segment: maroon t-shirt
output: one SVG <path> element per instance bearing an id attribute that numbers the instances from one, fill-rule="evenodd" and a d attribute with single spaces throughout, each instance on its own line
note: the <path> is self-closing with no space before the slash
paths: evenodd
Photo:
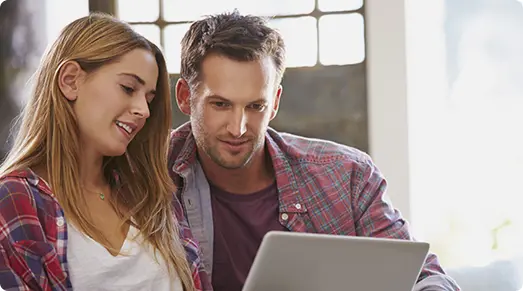
<path id="1" fill-rule="evenodd" d="M 279 208 L 277 187 L 275 183 L 269 187 L 258 192 L 250 194 L 231 194 L 211 185 L 211 192 L 214 232 L 214 239 L 212 283 L 214 291 L 241 291 L 262 239 L 267 232 L 273 230 L 286 230 L 279 222 Z"/>

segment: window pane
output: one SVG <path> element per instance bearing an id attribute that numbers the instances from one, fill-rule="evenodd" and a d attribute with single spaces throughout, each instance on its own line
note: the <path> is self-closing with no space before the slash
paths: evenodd
<path id="1" fill-rule="evenodd" d="M 352 13 L 350 14 L 330 15 L 322 16 L 319 21 L 320 53 L 320 62 L 324 65 L 335 65 L 354 64 L 362 62 L 365 57 L 365 49 L 364 26 L 363 16 L 358 13 Z"/>
<path id="2" fill-rule="evenodd" d="M 293 67 L 314 66 L 317 62 L 317 35 L 316 20 L 314 17 L 306 16 L 307 17 L 290 18 L 274 19 L 270 21 L 270 26 L 280 31 L 285 41 L 287 53 L 286 58 L 286 65 L 289 67 Z"/>
<path id="3" fill-rule="evenodd" d="M 117 0 L 116 3 L 117 14 L 120 19 L 131 22 L 152 22 L 156 21 L 159 17 L 159 0 Z"/>
<path id="4" fill-rule="evenodd" d="M 326 12 L 333 11 L 337 11 L 356 10 L 362 7 L 363 3 L 363 0 L 319 0 L 318 6 L 319 10 Z"/>
<path id="5" fill-rule="evenodd" d="M 303 14 L 308 14 L 314 10 L 314 0 L 266 0 L 262 1 L 256 0 L 223 0 L 219 1 L 213 0 L 194 0 L 190 1 L 174 0 L 163 0 L 163 16 L 166 21 L 189 21 L 198 19 L 206 15 L 219 13 L 228 11 L 232 11 L 236 8 L 243 14 L 250 14 L 264 16 Z"/>
<path id="6" fill-rule="evenodd" d="M 45 3 L 45 13 L 46 26 L 47 42 L 50 43 L 54 42 L 59 35 L 62 29 L 71 22 L 78 18 L 83 17 L 89 15 L 89 5 L 87 0 L 71 0 L 67 1 L 59 0 L 46 0 Z M 62 11 L 67 11 L 67 13 L 60 12 Z"/>
<path id="7" fill-rule="evenodd" d="M 145 25 L 132 25 L 135 31 L 136 31 L 158 46 L 159 48 L 163 47 L 161 46 L 160 33 L 160 28 L 156 25 L 152 24 L 150 24 Z"/>
<path id="8" fill-rule="evenodd" d="M 190 25 L 191 24 L 179 24 L 177 25 L 169 25 L 165 27 L 164 32 L 164 40 L 165 44 L 164 49 L 165 54 L 169 73 L 180 73 L 180 65 L 181 47 L 180 43 L 184 35 L 187 31 Z"/>

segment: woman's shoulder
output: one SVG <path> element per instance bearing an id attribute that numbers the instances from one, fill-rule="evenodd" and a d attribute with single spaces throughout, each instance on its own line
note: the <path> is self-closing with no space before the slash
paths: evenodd
<path id="1" fill-rule="evenodd" d="M 0 176 L 0 204 L 3 200 L 15 197 L 20 202 L 26 199 L 32 199 L 30 200 L 38 199 L 42 194 L 53 195 L 45 182 L 30 169 L 23 169 L 21 170 L 17 170 L 4 174 Z"/>
<path id="2" fill-rule="evenodd" d="M 2 175 L 0 178 L 0 204 L 6 200 L 16 198 L 17 201 L 24 200 L 28 198 L 34 194 L 34 189 L 37 184 L 33 177 L 32 173 L 28 170 L 17 170 Z"/>
<path id="3" fill-rule="evenodd" d="M 0 240 L 4 239 L 7 232 L 11 235 L 20 234 L 30 235 L 36 233 L 40 236 L 42 228 L 42 224 L 46 222 L 48 217 L 52 216 L 53 202 L 50 192 L 43 183 L 44 183 L 35 173 L 30 170 L 18 170 L 0 176 L 0 227 L 7 231 L 0 234 Z M 16 240 L 28 238 L 12 238 Z"/>
<path id="4" fill-rule="evenodd" d="M 14 171 L 0 176 L 0 229 L 0 247 L 6 251 L 0 253 L 0 261 L 10 264 L 0 264 L 0 273 L 2 273 L 1 286 L 7 290 L 33 290 L 39 286 L 63 287 L 65 283 L 65 274 L 60 267 L 60 254 L 64 253 L 63 247 L 67 244 L 56 240 L 67 236 L 60 235 L 60 227 L 64 222 L 63 218 L 57 217 L 57 211 L 52 198 L 47 192 L 45 182 L 29 169 Z"/>

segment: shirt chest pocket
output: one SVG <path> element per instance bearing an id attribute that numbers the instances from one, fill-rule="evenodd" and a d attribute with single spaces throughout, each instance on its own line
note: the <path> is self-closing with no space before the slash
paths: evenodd
<path id="1" fill-rule="evenodd" d="M 47 242 L 27 240 L 21 240 L 13 243 L 13 253 L 10 254 L 10 261 L 14 270 L 20 270 L 24 273 L 16 274 L 33 290 L 43 290 L 41 286 L 65 286 L 66 276 L 65 272 L 63 271 L 56 251 L 53 245 Z"/>

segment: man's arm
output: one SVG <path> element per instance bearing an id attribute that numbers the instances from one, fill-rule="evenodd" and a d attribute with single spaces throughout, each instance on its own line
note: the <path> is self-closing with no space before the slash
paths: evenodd
<path id="1" fill-rule="evenodd" d="M 357 235 L 362 236 L 414 240 L 409 231 L 408 226 L 408 222 L 403 219 L 399 211 L 393 208 L 391 204 L 385 200 L 386 186 L 386 181 L 382 175 L 369 157 L 367 161 L 361 164 L 363 171 L 363 175 L 359 175 L 355 180 L 353 192 L 357 196 L 352 200 L 353 205 L 356 228 Z M 459 291 L 460 289 L 456 282 L 446 274 L 440 265 L 435 254 L 429 253 L 423 267 L 417 282 L 413 291 Z"/>

